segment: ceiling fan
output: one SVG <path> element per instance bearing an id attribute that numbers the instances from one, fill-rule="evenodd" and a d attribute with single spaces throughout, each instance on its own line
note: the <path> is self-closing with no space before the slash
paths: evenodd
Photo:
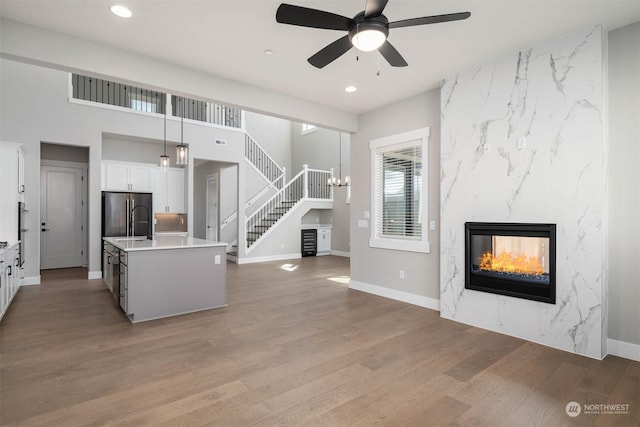
<path id="1" fill-rule="evenodd" d="M 328 45 L 309 58 L 307 62 L 318 68 L 322 68 L 337 59 L 353 47 L 363 51 L 372 51 L 377 49 L 384 58 L 394 67 L 401 67 L 409 65 L 387 39 L 390 30 L 388 29 L 437 23 L 467 19 L 472 13 L 464 12 L 415 18 L 391 22 L 382 13 L 389 0 L 366 0 L 365 10 L 350 18 L 324 11 L 284 3 L 279 6 L 276 15 L 276 22 L 287 24 L 313 28 L 348 31 L 348 34 Z"/>

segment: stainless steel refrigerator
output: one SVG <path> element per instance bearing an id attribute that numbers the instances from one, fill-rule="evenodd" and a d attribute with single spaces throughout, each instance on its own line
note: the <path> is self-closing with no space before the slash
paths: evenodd
<path id="1" fill-rule="evenodd" d="M 152 220 L 153 216 L 152 203 L 152 193 L 107 192 L 102 192 L 102 237 L 133 237 L 138 236 L 152 238 Z"/>

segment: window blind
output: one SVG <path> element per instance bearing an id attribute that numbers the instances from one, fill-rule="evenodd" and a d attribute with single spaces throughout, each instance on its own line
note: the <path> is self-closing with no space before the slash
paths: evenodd
<path id="1" fill-rule="evenodd" d="M 412 142 L 381 148 L 376 151 L 375 162 L 376 197 L 375 204 L 376 215 L 375 234 L 380 237 L 406 238 L 420 240 L 422 236 L 422 147 L 420 141 L 412 141 Z"/>

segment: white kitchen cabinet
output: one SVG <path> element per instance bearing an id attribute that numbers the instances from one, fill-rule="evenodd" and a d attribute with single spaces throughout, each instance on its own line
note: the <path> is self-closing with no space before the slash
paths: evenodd
<path id="1" fill-rule="evenodd" d="M 177 168 L 169 168 L 168 172 L 162 172 L 159 168 L 155 173 L 155 177 L 153 197 L 153 207 L 154 213 L 185 213 L 185 169 Z"/>
<path id="2" fill-rule="evenodd" d="M 17 263 L 18 249 L 18 244 L 14 244 L 6 248 L 3 248 L 0 253 L 0 319 L 3 318 L 19 288 L 20 283 L 18 261 Z"/>
<path id="3" fill-rule="evenodd" d="M 153 188 L 153 175 L 157 167 L 154 165 L 138 164 L 134 163 L 110 161 L 103 161 L 102 166 L 102 189 L 108 191 L 124 191 L 147 192 L 151 192 Z"/>
<path id="4" fill-rule="evenodd" d="M 324 255 L 329 255 L 331 251 L 331 228 L 325 227 L 318 227 L 317 236 L 317 256 Z"/>
<path id="5" fill-rule="evenodd" d="M 21 145 L 13 143 L 1 142 L 0 147 L 0 241 L 7 241 L 12 242 L 18 240 L 18 202 L 22 200 L 20 178 L 20 159 Z"/>

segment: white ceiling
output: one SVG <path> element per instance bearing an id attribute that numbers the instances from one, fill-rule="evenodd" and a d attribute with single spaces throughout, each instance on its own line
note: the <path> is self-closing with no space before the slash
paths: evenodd
<path id="1" fill-rule="evenodd" d="M 378 77 L 378 56 L 376 52 L 356 54 L 355 48 L 323 69 L 317 69 L 306 62 L 307 58 L 345 33 L 338 31 L 305 28 L 275 23 L 275 13 L 280 2 L 263 0 L 0 0 L 0 16 L 189 67 L 215 75 L 320 103 L 347 112 L 359 114 L 407 97 L 438 87 L 442 78 L 498 57 L 551 40 L 563 34 L 597 24 L 611 30 L 640 20 L 640 0 L 581 1 L 577 0 L 533 1 L 518 0 L 498 1 L 472 1 L 390 0 L 384 12 L 390 21 L 447 13 L 470 11 L 472 16 L 464 21 L 391 29 L 389 39 L 410 65 L 404 68 L 392 68 L 380 57 Z M 324 10 L 351 17 L 364 9 L 365 0 L 324 1 L 316 0 L 287 0 L 288 3 Z M 112 15 L 108 8 L 117 2 L 129 6 L 135 16 L 126 20 Z M 347 85 L 357 86 L 357 92 L 349 94 L 343 91 Z M 267 49 L 273 50 L 273 55 L 268 56 L 263 53 Z"/>

